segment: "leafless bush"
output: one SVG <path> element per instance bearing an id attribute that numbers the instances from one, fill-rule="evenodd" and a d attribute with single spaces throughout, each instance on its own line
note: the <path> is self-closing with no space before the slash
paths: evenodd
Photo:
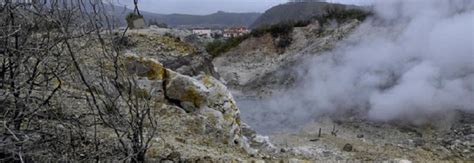
<path id="1" fill-rule="evenodd" d="M 134 162 L 143 162 L 151 140 L 156 134 L 156 124 L 152 111 L 154 104 L 152 97 L 140 95 L 136 79 L 124 69 L 120 48 L 113 44 L 114 21 L 107 13 L 108 6 L 99 0 L 87 0 L 69 1 L 53 0 L 35 1 L 31 3 L 20 3 L 6 0 L 0 7 L 0 120 L 3 132 L 0 137 L 0 161 L 24 161 L 46 158 L 81 161 L 110 159 L 127 160 Z M 102 137 L 101 132 L 112 130 L 114 142 L 110 142 Z"/>

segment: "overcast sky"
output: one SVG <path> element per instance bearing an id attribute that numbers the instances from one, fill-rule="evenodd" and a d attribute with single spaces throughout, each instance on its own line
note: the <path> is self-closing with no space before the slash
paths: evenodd
<path id="1" fill-rule="evenodd" d="M 139 0 L 139 7 L 141 10 L 165 14 L 177 13 L 190 14 L 197 14 L 202 15 L 207 14 L 214 13 L 218 11 L 237 12 L 263 12 L 273 6 L 283 3 L 287 2 L 289 0 Z M 369 0 L 327 0 L 334 2 L 350 4 L 361 4 Z M 134 0 L 114 0 L 117 4 L 117 2 L 123 5 L 127 5 L 131 8 Z"/>

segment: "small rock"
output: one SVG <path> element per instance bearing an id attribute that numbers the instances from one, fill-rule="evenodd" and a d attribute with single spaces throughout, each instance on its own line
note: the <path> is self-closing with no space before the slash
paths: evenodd
<path id="1" fill-rule="evenodd" d="M 207 163 L 212 162 L 212 158 L 209 156 L 205 156 L 201 158 L 200 158 L 195 161 L 197 163 Z"/>
<path id="2" fill-rule="evenodd" d="M 283 153 L 287 152 L 287 149 L 283 148 L 282 149 L 281 147 L 280 152 Z"/>
<path id="3" fill-rule="evenodd" d="M 234 144 L 238 145 L 240 142 L 238 139 L 235 139 L 234 142 Z"/>
<path id="4" fill-rule="evenodd" d="M 322 152 L 324 157 L 328 157 L 332 155 L 333 155 L 333 153 L 329 151 L 324 151 Z"/>
<path id="5" fill-rule="evenodd" d="M 353 150 L 353 146 L 350 144 L 348 143 L 344 145 L 343 150 L 343 151 L 350 152 Z"/>
<path id="6" fill-rule="evenodd" d="M 271 157 L 267 155 L 265 155 L 261 157 L 261 159 L 266 160 L 272 159 L 271 158 Z"/>
<path id="7" fill-rule="evenodd" d="M 159 162 L 166 163 L 174 163 L 174 161 L 168 160 L 162 160 Z"/>
<path id="8" fill-rule="evenodd" d="M 472 146 L 474 146 L 474 144 L 471 143 L 473 142 L 467 141 L 466 141 L 462 143 L 462 145 L 467 147 Z"/>
<path id="9" fill-rule="evenodd" d="M 461 143 L 462 141 L 458 139 L 457 138 L 454 142 L 455 145 L 456 143 L 456 145 Z"/>
<path id="10" fill-rule="evenodd" d="M 175 140 L 182 143 L 186 143 L 186 139 L 177 137 L 176 136 Z"/>
<path id="11" fill-rule="evenodd" d="M 244 136 L 251 139 L 256 137 L 257 134 L 256 131 L 253 130 L 250 126 L 245 123 L 242 123 L 241 125 L 242 133 Z"/>
<path id="12" fill-rule="evenodd" d="M 357 138 L 363 138 L 365 136 L 363 134 L 359 134 L 358 133 Z"/>
<path id="13" fill-rule="evenodd" d="M 394 161 L 398 163 L 412 163 L 412 161 L 403 159 L 395 159 Z"/>
<path id="14" fill-rule="evenodd" d="M 178 161 L 181 159 L 181 153 L 177 152 L 172 152 L 167 156 L 167 160 Z"/>
<path id="15" fill-rule="evenodd" d="M 425 143 L 426 142 L 422 139 L 415 139 L 414 138 L 413 143 L 415 147 L 423 146 Z"/>
<path id="16" fill-rule="evenodd" d="M 292 158 L 287 161 L 290 163 L 299 163 L 300 161 L 300 160 L 293 158 Z"/>

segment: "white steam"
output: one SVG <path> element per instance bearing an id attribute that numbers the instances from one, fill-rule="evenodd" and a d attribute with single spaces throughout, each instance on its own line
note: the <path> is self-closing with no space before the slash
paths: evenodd
<path id="1" fill-rule="evenodd" d="M 348 114 L 379 121 L 401 121 L 413 124 L 420 124 L 431 123 L 445 119 L 457 111 L 468 112 L 474 112 L 474 0 L 383 0 L 375 3 L 376 17 L 366 21 L 348 38 L 338 45 L 336 49 L 323 55 L 316 57 L 302 66 L 302 75 L 297 87 L 272 98 L 261 102 L 242 103 L 256 105 L 252 108 L 259 108 L 250 118 L 260 118 L 253 124 L 257 128 L 267 128 L 302 124 L 322 114 Z"/>

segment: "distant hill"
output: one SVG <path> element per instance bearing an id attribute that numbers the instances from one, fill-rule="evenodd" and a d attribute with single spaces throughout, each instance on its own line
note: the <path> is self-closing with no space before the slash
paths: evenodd
<path id="1" fill-rule="evenodd" d="M 146 21 L 150 22 L 150 21 L 162 23 L 166 23 L 168 26 L 173 27 L 194 28 L 199 27 L 211 27 L 218 28 L 234 26 L 242 26 L 249 27 L 262 13 L 232 13 L 220 11 L 212 14 L 206 15 L 200 15 L 178 14 L 160 14 L 149 12 L 142 11 L 141 14 L 145 17 Z M 119 18 L 125 18 L 126 14 L 134 11 L 129 9 L 122 7 L 115 6 L 115 14 Z M 125 25 L 125 20 L 120 20 L 121 25 Z"/>
<path id="2" fill-rule="evenodd" d="M 161 15 L 151 16 L 145 19 L 154 20 L 168 24 L 169 26 L 178 27 L 219 27 L 240 26 L 244 26 L 248 27 L 262 14 L 258 13 L 231 13 L 219 11 L 219 12 L 208 15 L 193 15 L 179 14 Z"/>
<path id="3" fill-rule="evenodd" d="M 331 6 L 340 6 L 350 8 L 357 8 L 358 6 L 338 4 L 329 3 L 325 2 L 290 2 L 288 3 L 279 5 L 271 8 L 261 15 L 250 27 L 252 28 L 256 28 L 263 25 L 269 25 L 276 24 L 283 21 L 291 21 L 306 20 L 316 16 L 320 16 L 325 13 L 326 9 Z"/>

